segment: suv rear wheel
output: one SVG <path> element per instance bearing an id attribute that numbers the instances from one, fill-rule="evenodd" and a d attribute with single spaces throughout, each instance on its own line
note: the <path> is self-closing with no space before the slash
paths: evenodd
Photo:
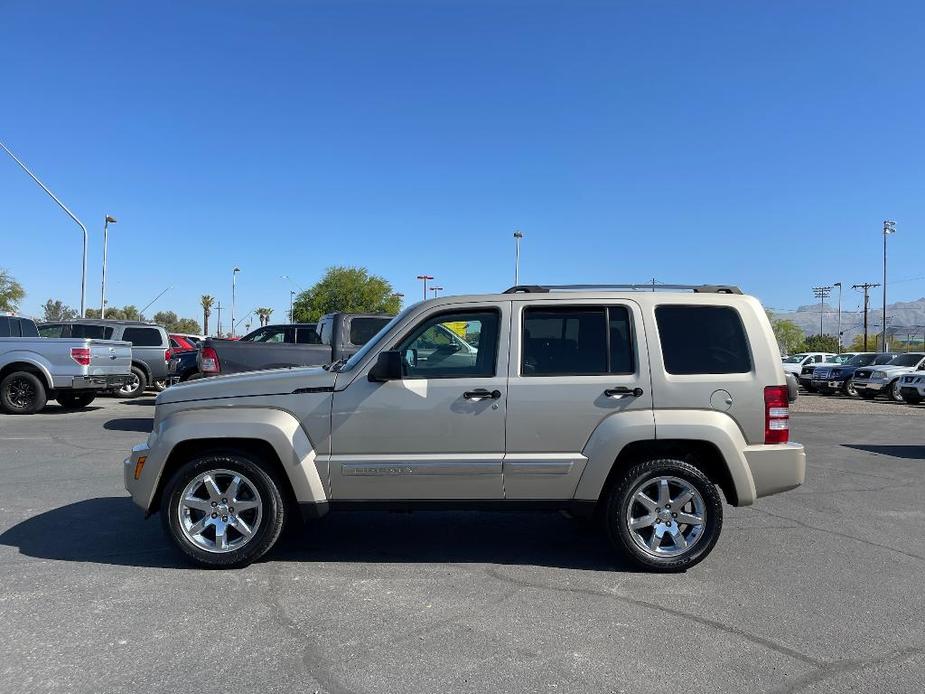
<path id="1" fill-rule="evenodd" d="M 216 453 L 197 458 L 182 466 L 169 481 L 162 495 L 161 516 L 165 530 L 180 550 L 195 563 L 205 567 L 222 568 L 238 568 L 248 565 L 270 550 L 279 537 L 284 524 L 285 508 L 278 479 L 247 456 L 230 453 Z"/>
<path id="2" fill-rule="evenodd" d="M 147 379 L 143 370 L 139 367 L 133 365 L 131 368 L 131 380 L 125 385 L 119 388 L 117 392 L 119 396 L 126 398 L 133 398 L 138 397 L 143 394 L 147 385 Z"/>
<path id="3" fill-rule="evenodd" d="M 9 374 L 0 381 L 0 407 L 6 412 L 12 414 L 33 414 L 39 412 L 45 407 L 47 400 L 47 395 L 43 381 L 36 374 L 26 371 L 18 371 Z"/>
<path id="4" fill-rule="evenodd" d="M 688 463 L 674 459 L 654 459 L 634 466 L 627 471 L 621 481 L 610 492 L 605 515 L 607 531 L 613 545 L 624 552 L 637 564 L 650 570 L 665 572 L 683 571 L 697 564 L 709 554 L 719 537 L 723 521 L 722 500 L 714 484 L 699 470 Z"/>

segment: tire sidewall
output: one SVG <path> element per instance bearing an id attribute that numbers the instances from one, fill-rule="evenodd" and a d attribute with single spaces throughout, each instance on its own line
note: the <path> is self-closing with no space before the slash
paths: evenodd
<path id="1" fill-rule="evenodd" d="M 280 483 L 276 476 L 248 457 L 240 454 L 223 452 L 204 455 L 196 458 L 185 464 L 175 473 L 167 484 L 162 495 L 160 512 L 164 529 L 182 553 L 199 566 L 211 568 L 241 568 L 258 559 L 274 545 L 280 534 L 285 518 L 285 506 L 281 493 Z M 178 506 L 183 490 L 190 481 L 201 473 L 219 469 L 231 470 L 245 475 L 256 487 L 262 501 L 262 522 L 255 535 L 245 546 L 233 551 L 219 554 L 203 550 L 188 540 L 181 528 Z"/>
<path id="2" fill-rule="evenodd" d="M 33 414 L 42 410 L 47 402 L 47 394 L 44 383 L 36 374 L 26 371 L 18 371 L 9 374 L 0 381 L 0 407 L 5 412 L 11 414 Z M 23 378 L 32 382 L 35 389 L 35 396 L 29 406 L 24 408 L 15 406 L 9 398 L 8 389 L 14 379 Z"/>
<path id="3" fill-rule="evenodd" d="M 704 473 L 689 463 L 677 459 L 660 458 L 637 464 L 627 470 L 622 480 L 615 485 L 608 498 L 606 518 L 606 528 L 612 543 L 620 549 L 635 563 L 649 570 L 667 572 L 683 571 L 702 561 L 712 550 L 718 540 L 723 525 L 723 514 L 722 499 L 715 486 Z M 662 559 L 650 556 L 637 547 L 625 520 L 627 510 L 631 502 L 631 493 L 645 479 L 660 476 L 671 476 L 683 479 L 697 489 L 704 501 L 707 518 L 702 537 L 689 554 Z"/>
<path id="4" fill-rule="evenodd" d="M 141 396 L 144 392 L 147 386 L 147 378 L 145 372 L 139 367 L 132 365 L 131 370 L 132 374 L 138 377 L 139 381 L 138 387 L 129 393 L 124 392 L 120 389 L 115 392 L 122 398 L 135 398 Z"/>

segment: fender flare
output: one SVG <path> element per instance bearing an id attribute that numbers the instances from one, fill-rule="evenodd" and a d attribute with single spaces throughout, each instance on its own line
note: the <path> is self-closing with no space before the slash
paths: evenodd
<path id="1" fill-rule="evenodd" d="M 693 441 L 710 443 L 719 451 L 736 493 L 738 506 L 752 505 L 756 497 L 755 483 L 744 452 L 748 444 L 734 420 L 725 413 L 709 410 L 680 409 L 619 413 L 604 419 L 593 432 L 583 452 L 588 461 L 575 493 L 576 500 L 598 501 L 608 476 L 620 454 L 627 445 L 639 441 Z"/>
<path id="2" fill-rule="evenodd" d="M 4 353 L 4 362 L 6 362 L 2 368 L 2 371 L 15 370 L 8 368 L 18 363 L 27 364 L 39 370 L 43 377 L 45 388 L 49 391 L 54 390 L 55 386 L 51 371 L 50 364 L 46 359 L 37 353 L 24 350 L 18 350 Z"/>
<path id="3" fill-rule="evenodd" d="M 150 481 L 150 490 L 144 505 L 151 512 L 151 505 L 165 481 L 163 473 L 167 462 L 178 445 L 202 440 L 249 439 L 269 444 L 279 459 L 285 479 L 290 485 L 296 501 L 301 504 L 326 504 L 328 499 L 325 482 L 328 476 L 328 462 L 317 458 L 315 448 L 297 419 L 286 410 L 263 408 L 215 407 L 179 411 L 166 417 L 158 423 L 149 440 L 150 452 L 148 462 L 158 475 Z"/>

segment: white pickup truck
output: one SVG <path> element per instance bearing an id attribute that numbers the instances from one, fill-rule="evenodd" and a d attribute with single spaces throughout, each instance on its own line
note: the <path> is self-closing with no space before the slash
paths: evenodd
<path id="1" fill-rule="evenodd" d="M 32 414 L 41 410 L 49 399 L 56 399 L 61 406 L 70 409 L 85 407 L 91 403 L 98 392 L 119 388 L 131 379 L 132 344 L 128 342 L 79 338 L 40 338 L 35 323 L 30 319 L 13 316 L 0 316 L 0 411 L 12 414 Z"/>

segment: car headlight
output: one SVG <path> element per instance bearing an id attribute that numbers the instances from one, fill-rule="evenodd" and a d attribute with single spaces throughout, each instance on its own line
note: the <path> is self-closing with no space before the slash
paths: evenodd
<path id="1" fill-rule="evenodd" d="M 872 374 L 872 378 L 877 379 L 885 379 L 887 374 L 883 371 L 874 371 Z"/>

